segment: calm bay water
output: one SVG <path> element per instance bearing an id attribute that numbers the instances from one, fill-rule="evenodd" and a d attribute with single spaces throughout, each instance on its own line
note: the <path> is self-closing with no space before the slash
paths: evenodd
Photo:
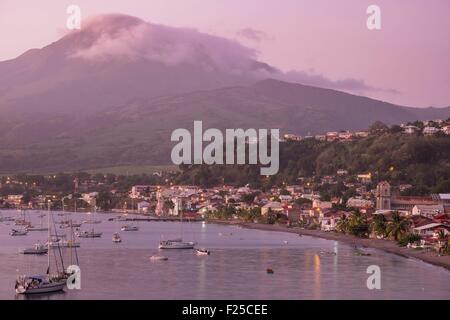
<path id="1" fill-rule="evenodd" d="M 14 281 L 17 274 L 38 274 L 46 272 L 47 256 L 22 255 L 17 252 L 19 248 L 31 247 L 37 241 L 45 242 L 47 232 L 31 232 L 25 237 L 10 237 L 11 228 L 19 228 L 12 222 L 0 223 L 0 299 L 450 299 L 450 271 L 415 260 L 401 257 L 377 250 L 363 249 L 372 256 L 355 256 L 355 248 L 344 243 L 286 233 L 244 229 L 232 226 L 198 223 L 183 223 L 182 230 L 178 222 L 139 222 L 139 232 L 121 232 L 123 243 L 113 244 L 110 238 L 124 222 L 106 221 L 118 214 L 96 214 L 93 218 L 104 222 L 94 225 L 96 231 L 104 232 L 101 239 L 79 239 L 81 247 L 77 249 L 81 271 L 81 290 L 67 290 L 63 293 L 34 296 L 15 296 Z M 211 256 L 196 256 L 193 250 L 159 251 L 157 246 L 161 238 L 169 239 L 180 236 L 181 230 L 186 241 L 194 241 L 211 250 Z M 368 290 L 366 284 L 367 277 L 366 270 L 369 265 L 378 265 L 381 269 L 381 290 Z M 149 256 L 162 254 L 168 257 L 168 261 L 151 262 Z M 34 224 L 38 224 L 37 211 L 28 211 L 27 216 Z M 82 221 L 93 217 L 85 214 L 72 214 L 73 220 Z M 4 216 L 18 216 L 17 211 L 2 211 Z M 70 261 L 69 252 L 63 252 L 66 267 Z M 81 229 L 86 230 L 92 228 L 92 224 L 84 224 Z M 266 268 L 273 268 L 275 274 L 267 274 Z M 55 221 L 64 218 L 54 213 Z"/>

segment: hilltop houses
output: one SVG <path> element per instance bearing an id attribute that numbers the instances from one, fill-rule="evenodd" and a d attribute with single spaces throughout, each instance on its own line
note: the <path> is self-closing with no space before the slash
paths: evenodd
<path id="1" fill-rule="evenodd" d="M 426 126 L 428 127 L 424 127 L 423 131 L 422 131 L 424 135 L 434 135 L 440 132 L 441 130 L 438 128 L 431 126 Z"/>
<path id="2" fill-rule="evenodd" d="M 403 127 L 403 132 L 407 134 L 414 134 L 418 132 L 420 132 L 420 128 L 417 127 L 412 125 L 407 125 Z"/>

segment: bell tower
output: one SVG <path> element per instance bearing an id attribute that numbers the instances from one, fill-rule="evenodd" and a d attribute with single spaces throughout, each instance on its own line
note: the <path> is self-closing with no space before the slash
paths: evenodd
<path id="1" fill-rule="evenodd" d="M 377 201 L 376 202 L 376 209 L 379 210 L 390 210 L 391 208 L 391 188 L 390 184 L 386 181 L 382 181 L 377 185 L 376 194 Z"/>

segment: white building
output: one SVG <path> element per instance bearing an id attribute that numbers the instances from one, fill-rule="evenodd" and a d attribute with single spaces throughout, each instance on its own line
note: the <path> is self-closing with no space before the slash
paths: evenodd
<path id="1" fill-rule="evenodd" d="M 316 199 L 312 201 L 314 202 L 313 203 L 312 206 L 313 208 L 328 209 L 332 208 L 332 202 L 330 201 L 323 201 Z"/>
<path id="2" fill-rule="evenodd" d="M 443 205 L 415 205 L 412 210 L 412 215 L 420 215 L 430 217 L 444 213 L 444 209 Z"/>
<path id="3" fill-rule="evenodd" d="M 359 132 L 355 132 L 355 136 L 356 136 L 360 138 L 364 138 L 368 137 L 368 132 L 366 131 L 357 131 Z"/>
<path id="4" fill-rule="evenodd" d="M 278 213 L 284 212 L 284 209 L 281 203 L 279 202 L 268 202 L 268 203 L 264 205 L 261 209 L 261 215 L 267 215 L 269 212 Z"/>
<path id="5" fill-rule="evenodd" d="M 413 134 L 421 130 L 417 127 L 412 125 L 406 125 L 408 126 L 404 126 L 403 129 L 404 133 L 409 134 Z"/>
<path id="6" fill-rule="evenodd" d="M 283 136 L 286 141 L 300 141 L 303 139 L 301 138 L 303 137 L 292 134 L 286 134 Z"/>
<path id="7" fill-rule="evenodd" d="M 343 131 L 345 132 L 339 132 L 338 137 L 339 135 L 339 139 L 347 140 L 353 138 L 354 134 L 352 132 L 348 131 Z"/>
<path id="8" fill-rule="evenodd" d="M 347 200 L 347 207 L 356 208 L 369 208 L 373 207 L 373 203 L 371 200 L 360 198 L 362 197 L 352 197 Z"/>
<path id="9" fill-rule="evenodd" d="M 450 135 L 450 126 L 443 126 L 445 127 L 441 127 L 443 128 L 441 129 L 444 134 L 449 135 Z"/>
<path id="10" fill-rule="evenodd" d="M 280 195 L 279 197 L 282 202 L 288 202 L 293 200 L 291 199 L 293 199 L 291 195 Z"/>
<path id="11" fill-rule="evenodd" d="M 440 133 L 440 129 L 435 127 L 428 126 L 423 129 L 423 134 L 426 135 L 433 135 L 438 133 L 439 131 Z"/>
<path id="12" fill-rule="evenodd" d="M 348 173 L 348 171 L 343 169 L 339 169 L 338 171 L 337 169 L 337 175 L 341 176 L 349 174 Z"/>
<path id="13" fill-rule="evenodd" d="M 371 181 L 372 176 L 371 173 L 366 173 L 364 174 L 358 174 L 357 177 L 358 180 L 363 183 L 370 183 Z"/>
<path id="14" fill-rule="evenodd" d="M 82 200 L 83 200 L 88 203 L 88 204 L 92 206 L 96 205 L 96 199 L 98 195 L 98 192 L 93 192 L 89 193 L 86 193 L 82 194 Z"/>
<path id="15" fill-rule="evenodd" d="M 148 213 L 150 207 L 150 203 L 149 203 L 145 201 L 141 201 L 143 202 L 139 202 L 137 205 L 138 212 L 144 213 Z"/>
<path id="16" fill-rule="evenodd" d="M 429 224 L 414 228 L 414 232 L 423 236 L 432 236 L 435 234 L 435 230 L 439 229 L 446 226 L 440 223 L 431 223 Z M 445 228 L 444 228 L 444 232 L 447 234 L 448 234 L 448 230 Z"/>

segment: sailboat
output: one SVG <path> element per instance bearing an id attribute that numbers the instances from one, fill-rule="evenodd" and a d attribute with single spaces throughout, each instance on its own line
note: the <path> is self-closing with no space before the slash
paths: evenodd
<path id="1" fill-rule="evenodd" d="M 135 225 L 134 222 L 133 223 L 124 225 L 121 227 L 121 231 L 139 231 L 139 226 Z M 125 217 L 128 215 L 126 212 Z M 123 220 L 126 221 L 126 220 L 127 219 Z M 133 220 L 132 218 L 131 220 Z M 119 221 L 121 221 L 120 219 Z"/>
<path id="2" fill-rule="evenodd" d="M 30 225 L 27 227 L 26 228 L 27 231 L 48 231 L 48 227 L 44 227 L 43 224 L 43 216 L 41 215 L 39 215 L 40 219 L 40 226 L 38 227 L 34 227 Z"/>
<path id="3" fill-rule="evenodd" d="M 102 236 L 102 232 L 95 232 L 93 228 L 91 231 L 81 231 L 76 233 L 76 235 L 80 238 L 100 238 Z"/>
<path id="4" fill-rule="evenodd" d="M 10 233 L 11 236 L 25 236 L 29 233 L 27 232 L 29 231 L 25 230 L 12 229 Z"/>
<path id="5" fill-rule="evenodd" d="M 31 227 L 31 223 L 30 222 L 26 220 L 25 214 L 25 210 L 21 210 L 22 217 L 18 218 L 14 220 L 16 226 L 20 226 Z"/>
<path id="6" fill-rule="evenodd" d="M 102 236 L 102 232 L 95 232 L 94 228 L 94 224 L 96 224 L 95 220 L 86 220 L 91 222 L 87 222 L 88 223 L 93 223 L 92 229 L 89 231 L 80 231 L 75 234 L 80 238 L 99 238 Z M 96 206 L 94 206 L 94 215 L 96 211 Z M 96 221 L 100 221 L 100 222 L 102 221 L 98 220 Z M 86 222 L 82 222 L 85 223 L 87 223 Z"/>
<path id="7" fill-rule="evenodd" d="M 3 216 L 2 212 L 1 214 L 0 212 L 0 222 L 9 222 L 14 221 L 16 220 L 12 217 L 7 216 Z"/>
<path id="8" fill-rule="evenodd" d="M 139 227 L 138 226 L 130 225 L 125 225 L 121 227 L 121 230 L 124 231 L 138 231 L 139 229 Z"/>
<path id="9" fill-rule="evenodd" d="M 48 253 L 48 246 L 44 244 L 42 244 L 38 242 L 33 246 L 35 247 L 23 249 L 19 250 L 19 253 L 24 254 L 35 254 L 39 255 Z"/>
<path id="10" fill-rule="evenodd" d="M 113 243 L 121 243 L 122 241 L 122 239 L 119 232 L 117 231 L 113 233 L 112 240 Z M 115 222 L 116 227 L 116 231 L 118 228 L 118 221 Z"/>
<path id="11" fill-rule="evenodd" d="M 196 243 L 194 242 L 183 242 L 182 235 L 180 238 L 172 240 L 165 240 L 160 242 L 158 248 L 161 249 L 194 249 L 194 247 Z M 180 220 L 181 236 L 182 234 L 182 223 L 183 225 L 182 218 L 182 212 L 180 212 Z"/>
<path id="12" fill-rule="evenodd" d="M 48 252 L 47 267 L 47 273 L 43 275 L 37 275 L 29 276 L 23 275 L 17 277 L 15 285 L 15 289 L 16 293 L 21 294 L 26 294 L 49 293 L 62 291 L 66 285 L 68 275 L 65 273 L 60 273 L 50 274 L 50 227 L 48 229 L 48 237 L 47 248 Z M 48 219 L 48 226 L 50 226 L 50 203 L 49 202 Z"/>

